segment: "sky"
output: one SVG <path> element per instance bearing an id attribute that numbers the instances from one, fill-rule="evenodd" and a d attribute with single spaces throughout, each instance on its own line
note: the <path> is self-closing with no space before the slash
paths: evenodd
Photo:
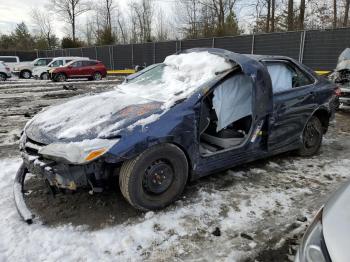
<path id="1" fill-rule="evenodd" d="M 45 8 L 50 1 L 51 0 L 11 0 L 13 1 L 5 0 L 0 0 L 0 34 L 6 34 L 14 30 L 17 24 L 23 21 L 27 24 L 28 28 L 32 31 L 34 28 L 31 17 L 31 10 L 34 8 Z M 68 30 L 66 25 L 58 16 L 54 16 L 53 20 L 55 28 L 55 34 L 61 38 L 66 35 Z M 161 6 L 164 12 L 169 12 L 174 10 L 174 0 L 154 0 L 157 4 Z M 130 0 L 119 0 L 115 2 L 117 2 L 122 10 L 125 10 L 127 5 Z M 84 14 L 78 18 L 78 27 L 85 24 L 85 18 L 86 14 Z M 237 11 L 238 18 L 242 18 L 243 15 L 239 7 Z"/>
<path id="2" fill-rule="evenodd" d="M 34 28 L 31 17 L 31 10 L 35 8 L 44 8 L 51 0 L 11 0 L 13 1 L 5 0 L 0 0 L 0 33 L 8 33 L 14 30 L 17 24 L 23 21 L 26 23 L 30 30 L 33 30 Z M 61 19 L 58 17 L 53 17 L 54 23 L 56 30 L 55 34 L 59 37 L 63 37 L 66 31 L 64 23 L 59 21 Z M 128 0 L 119 0 L 116 2 L 120 3 L 121 7 L 126 6 Z M 79 19 L 82 24 L 85 18 L 83 14 Z"/>

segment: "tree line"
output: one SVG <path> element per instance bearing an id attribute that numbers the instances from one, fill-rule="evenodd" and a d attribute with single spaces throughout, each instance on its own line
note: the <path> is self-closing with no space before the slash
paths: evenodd
<path id="1" fill-rule="evenodd" d="M 29 29 L 24 22 L 18 24 L 13 32 L 0 35 L 0 49 L 10 49 L 23 50 L 65 48 L 100 45 L 138 43 L 169 40 L 170 39 L 193 39 L 205 37 L 230 36 L 251 33 L 275 32 L 314 29 L 336 28 L 349 26 L 349 16 L 350 0 L 210 0 L 167 0 L 165 5 L 158 0 L 129 0 L 126 7 L 122 8 L 116 0 L 47 0 L 47 5 L 43 8 L 33 8 L 30 12 L 33 28 Z M 59 28 L 55 28 L 55 21 L 65 22 L 66 28 L 65 35 L 61 40 L 56 36 Z"/>

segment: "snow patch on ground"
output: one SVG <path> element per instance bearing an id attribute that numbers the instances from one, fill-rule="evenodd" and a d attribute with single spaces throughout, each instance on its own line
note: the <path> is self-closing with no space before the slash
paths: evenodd
<path id="1" fill-rule="evenodd" d="M 18 216 L 12 194 L 12 182 L 20 163 L 19 159 L 0 159 L 0 215 L 2 219 L 0 225 L 0 261 L 36 261 L 40 260 L 55 261 L 139 261 L 146 260 L 153 261 L 177 259 L 182 260 L 204 258 L 215 261 L 239 261 L 248 257 L 253 258 L 260 250 L 264 250 L 273 236 L 277 244 L 287 237 L 284 233 L 291 224 L 296 222 L 296 216 L 307 216 L 309 224 L 313 214 L 336 187 L 350 177 L 350 160 L 348 156 L 349 148 L 338 154 L 333 151 L 334 144 L 323 146 L 321 154 L 311 158 L 287 157 L 278 157 L 262 163 L 251 164 L 247 167 L 232 169 L 221 175 L 214 176 L 200 181 L 194 186 L 190 185 L 188 196 L 162 211 L 150 212 L 117 225 L 94 231 L 87 230 L 86 226 L 75 226 L 69 225 L 50 227 L 41 224 L 39 219 L 31 226 L 26 225 Z M 211 234 L 217 226 L 221 232 L 220 238 Z M 302 231 L 303 227 L 296 229 Z"/>

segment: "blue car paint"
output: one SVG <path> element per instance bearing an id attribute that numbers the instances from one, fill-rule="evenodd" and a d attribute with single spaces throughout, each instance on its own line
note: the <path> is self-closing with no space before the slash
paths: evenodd
<path id="1" fill-rule="evenodd" d="M 335 114 L 330 105 L 333 98 L 334 86 L 329 82 L 314 74 L 311 70 L 288 57 L 280 57 L 254 56 L 238 54 L 220 49 L 211 49 L 195 48 L 184 52 L 206 51 L 218 55 L 238 64 L 244 73 L 253 79 L 253 113 L 252 132 L 246 143 L 237 148 L 207 156 L 202 156 L 199 151 L 199 140 L 198 129 L 200 118 L 201 102 L 207 91 L 213 89 L 220 79 L 215 80 L 200 89 L 184 101 L 176 105 L 165 113 L 156 121 L 145 126 L 138 126 L 131 130 L 124 130 L 119 134 L 121 138 L 119 142 L 109 150 L 105 157 L 105 161 L 109 163 L 118 163 L 135 157 L 151 146 L 162 143 L 173 143 L 179 146 L 185 153 L 189 160 L 190 170 L 192 169 L 191 180 L 215 172 L 280 153 L 297 149 L 301 146 L 303 131 L 308 119 L 318 110 L 330 118 Z M 310 74 L 315 80 L 314 84 L 273 95 L 271 80 L 266 67 L 261 60 L 284 60 L 294 64 Z M 255 132 L 260 123 L 263 123 L 265 135 L 251 141 Z"/>

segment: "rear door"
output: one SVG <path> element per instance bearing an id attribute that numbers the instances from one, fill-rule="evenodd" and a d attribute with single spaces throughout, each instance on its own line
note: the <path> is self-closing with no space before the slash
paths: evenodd
<path id="1" fill-rule="evenodd" d="M 82 76 L 83 68 L 83 61 L 76 61 L 71 64 L 71 68 L 67 71 L 68 75 L 68 77 L 80 77 Z"/>
<path id="2" fill-rule="evenodd" d="M 83 72 L 84 76 L 92 76 L 95 70 L 95 68 L 96 62 L 94 61 L 90 61 L 86 60 L 88 61 L 83 61 Z"/>
<path id="3" fill-rule="evenodd" d="M 311 115 L 316 107 L 314 92 L 316 79 L 307 72 L 300 68 L 295 64 L 290 61 L 284 60 L 273 61 L 265 61 L 268 70 L 271 78 L 273 90 L 273 111 L 269 119 L 269 128 L 268 147 L 269 151 L 278 150 L 284 151 L 288 147 L 299 147 L 301 140 L 301 136 L 305 125 L 308 119 Z"/>

